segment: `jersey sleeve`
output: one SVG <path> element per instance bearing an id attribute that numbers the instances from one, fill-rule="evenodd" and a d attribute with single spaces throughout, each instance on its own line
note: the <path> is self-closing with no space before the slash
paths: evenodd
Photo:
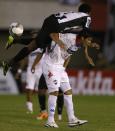
<path id="1" fill-rule="evenodd" d="M 87 17 L 83 17 L 82 26 L 83 24 L 83 29 L 79 34 L 79 36 L 84 36 L 85 37 L 93 35 L 92 34 L 91 27 L 90 29 L 91 21 L 91 17 L 89 16 L 85 16 Z"/>

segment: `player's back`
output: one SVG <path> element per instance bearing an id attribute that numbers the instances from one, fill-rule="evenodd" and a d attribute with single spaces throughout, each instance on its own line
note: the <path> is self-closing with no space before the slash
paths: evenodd
<path id="1" fill-rule="evenodd" d="M 74 12 L 70 11 L 72 12 L 60 12 L 56 14 L 55 15 L 58 20 L 59 23 L 69 22 L 73 20 L 76 20 L 82 18 L 80 19 L 87 17 L 91 17 L 87 14 L 82 12 Z"/>
<path id="2" fill-rule="evenodd" d="M 60 32 L 61 33 L 71 33 L 76 32 L 77 34 L 83 30 L 85 28 L 89 28 L 89 26 L 91 22 L 91 16 L 90 18 L 89 14 L 81 12 L 60 12 L 56 14 L 55 15 L 56 19 L 57 18 L 59 25 L 58 29 Z"/>

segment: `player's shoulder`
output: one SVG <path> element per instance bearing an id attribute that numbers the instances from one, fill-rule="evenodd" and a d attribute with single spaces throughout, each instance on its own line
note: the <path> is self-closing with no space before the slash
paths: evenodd
<path id="1" fill-rule="evenodd" d="M 77 12 L 76 14 L 80 17 L 90 17 L 89 14 L 81 12 Z"/>

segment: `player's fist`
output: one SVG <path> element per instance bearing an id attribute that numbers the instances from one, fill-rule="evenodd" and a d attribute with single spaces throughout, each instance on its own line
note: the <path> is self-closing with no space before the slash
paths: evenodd
<path id="1" fill-rule="evenodd" d="M 32 66 L 31 71 L 33 73 L 35 73 L 35 68 L 36 67 Z"/>

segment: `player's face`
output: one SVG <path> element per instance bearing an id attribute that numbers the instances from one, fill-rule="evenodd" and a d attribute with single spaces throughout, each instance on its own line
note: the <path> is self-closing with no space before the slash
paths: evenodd
<path id="1" fill-rule="evenodd" d="M 85 44 L 90 47 L 90 46 L 92 42 L 92 37 L 88 37 L 86 38 L 85 39 Z"/>

